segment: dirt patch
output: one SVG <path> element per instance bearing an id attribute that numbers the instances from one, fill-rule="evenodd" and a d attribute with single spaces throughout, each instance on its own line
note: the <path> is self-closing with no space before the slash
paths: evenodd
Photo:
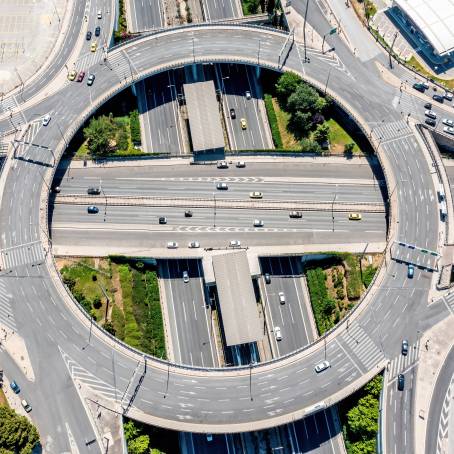
<path id="1" fill-rule="evenodd" d="M 114 264 L 112 267 L 112 291 L 114 295 L 114 302 L 117 307 L 121 309 L 122 313 L 123 311 L 123 303 L 122 292 L 119 274 L 116 266 Z M 112 308 L 111 308 L 110 312 L 111 312 Z M 109 317 L 111 317 L 110 313 Z"/>
<path id="2" fill-rule="evenodd" d="M 0 387 L 0 406 L 4 406 L 9 407 L 9 404 L 4 393 L 2 389 Z"/>

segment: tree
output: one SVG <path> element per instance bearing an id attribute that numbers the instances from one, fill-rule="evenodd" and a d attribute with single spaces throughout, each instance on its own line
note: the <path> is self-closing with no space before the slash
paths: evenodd
<path id="1" fill-rule="evenodd" d="M 301 149 L 302 152 L 315 153 L 321 153 L 322 151 L 321 147 L 318 143 L 313 141 L 309 139 L 303 138 L 300 143 Z"/>
<path id="2" fill-rule="evenodd" d="M 376 452 L 376 442 L 375 437 L 371 439 L 352 443 L 349 446 L 350 449 L 347 451 L 351 454 L 375 454 Z"/>
<path id="3" fill-rule="evenodd" d="M 298 87 L 302 82 L 302 79 L 298 75 L 291 72 L 286 72 L 279 77 L 278 81 L 275 86 L 276 90 L 276 95 L 279 103 L 281 107 L 285 110 L 287 110 L 287 102 L 290 96 L 295 92 Z"/>
<path id="4" fill-rule="evenodd" d="M 129 454 L 143 454 L 147 451 L 149 446 L 150 440 L 148 435 L 141 435 L 128 442 L 127 446 Z"/>
<path id="5" fill-rule="evenodd" d="M 292 114 L 289 120 L 288 124 L 288 128 L 290 132 L 292 132 L 297 139 L 301 139 L 306 136 L 309 132 L 312 126 L 311 118 L 311 114 L 299 111 L 293 114 Z"/>
<path id="6" fill-rule="evenodd" d="M 88 127 L 84 128 L 83 132 L 85 138 L 88 142 L 88 148 L 92 156 L 97 157 L 107 155 L 111 149 L 111 143 L 115 136 L 115 127 L 111 118 L 104 116 L 91 119 Z"/>
<path id="7" fill-rule="evenodd" d="M 355 146 L 355 143 L 350 142 L 350 143 L 345 144 L 344 149 L 344 153 L 349 154 L 351 154 L 352 153 Z"/>
<path id="8" fill-rule="evenodd" d="M 99 295 L 97 295 L 93 298 L 92 305 L 95 309 L 100 309 L 102 305 L 102 301 Z"/>
<path id="9" fill-rule="evenodd" d="M 358 405 L 352 408 L 347 414 L 349 429 L 353 439 L 358 440 L 368 439 L 369 438 L 374 437 L 378 429 L 378 400 L 372 394 L 367 394 L 358 401 Z"/>
<path id="10" fill-rule="evenodd" d="M 325 124 L 318 125 L 317 128 L 314 133 L 313 138 L 318 144 L 322 145 L 328 141 L 329 135 L 329 125 L 325 123 Z"/>
<path id="11" fill-rule="evenodd" d="M 273 12 L 275 9 L 276 4 L 276 0 L 268 0 L 266 7 L 266 10 L 269 15 L 273 14 Z"/>
<path id="12" fill-rule="evenodd" d="M 0 452 L 3 454 L 14 454 L 18 453 L 23 454 L 31 454 L 32 450 L 39 442 L 39 435 L 35 426 L 30 423 L 26 417 L 18 415 L 15 411 L 5 406 L 0 406 Z"/>
<path id="13" fill-rule="evenodd" d="M 320 112 L 324 109 L 327 103 L 325 99 L 320 96 L 314 88 L 305 83 L 301 83 L 296 89 L 290 96 L 287 103 L 287 109 L 290 113 L 294 113 L 298 111 L 309 112 L 313 114 Z"/>

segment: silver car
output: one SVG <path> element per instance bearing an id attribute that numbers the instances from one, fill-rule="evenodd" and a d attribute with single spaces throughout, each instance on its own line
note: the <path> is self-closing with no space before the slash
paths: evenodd
<path id="1" fill-rule="evenodd" d="M 322 372 L 330 367 L 330 365 L 329 361 L 325 360 L 315 366 L 315 371 L 318 373 Z"/>

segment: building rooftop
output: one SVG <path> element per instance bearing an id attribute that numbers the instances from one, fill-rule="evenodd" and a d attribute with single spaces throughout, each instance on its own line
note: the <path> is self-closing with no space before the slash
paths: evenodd
<path id="1" fill-rule="evenodd" d="M 183 86 L 188 114 L 193 148 L 195 153 L 222 149 L 224 151 L 224 137 L 218 104 L 215 90 L 214 83 L 211 79 L 210 81 L 185 84 Z"/>
<path id="2" fill-rule="evenodd" d="M 263 327 L 260 321 L 251 277 L 249 267 L 247 255 L 245 251 L 236 251 L 213 256 L 213 266 L 222 318 L 222 322 L 227 346 L 237 345 L 254 342 L 263 338 Z"/>
<path id="3" fill-rule="evenodd" d="M 454 0 L 394 0 L 394 2 L 414 23 L 424 35 L 438 54 L 443 55 L 454 51 Z"/>

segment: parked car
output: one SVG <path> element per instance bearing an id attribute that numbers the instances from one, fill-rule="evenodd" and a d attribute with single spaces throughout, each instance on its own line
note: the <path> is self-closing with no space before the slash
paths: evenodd
<path id="1" fill-rule="evenodd" d="M 279 326 L 275 326 L 274 329 L 274 331 L 275 337 L 277 341 L 281 341 L 282 340 L 282 336 L 281 329 Z"/>
<path id="2" fill-rule="evenodd" d="M 249 197 L 253 199 L 262 199 L 263 197 L 263 193 L 258 191 L 252 191 L 254 192 L 250 192 Z"/>
<path id="3" fill-rule="evenodd" d="M 412 279 L 414 276 L 414 267 L 411 263 L 410 265 L 409 263 L 407 273 L 408 278 Z"/>
<path id="4" fill-rule="evenodd" d="M 183 281 L 184 283 L 188 283 L 189 281 L 189 276 L 187 271 L 183 271 Z"/>
<path id="5" fill-rule="evenodd" d="M 77 82 L 82 82 L 85 76 L 85 72 L 84 71 L 80 71 L 77 78 Z"/>
<path id="6" fill-rule="evenodd" d="M 256 227 L 263 227 L 264 225 L 264 224 L 263 220 L 257 219 L 255 219 L 253 223 L 253 226 Z"/>
<path id="7" fill-rule="evenodd" d="M 241 242 L 238 240 L 232 240 L 229 242 L 229 246 L 233 248 L 238 247 L 242 246 L 241 245 Z"/>
<path id="8" fill-rule="evenodd" d="M 239 168 L 244 168 L 246 167 L 246 163 L 243 161 L 239 161 L 236 163 L 236 167 Z"/>
<path id="9" fill-rule="evenodd" d="M 434 111 L 430 110 L 426 110 L 425 112 L 425 116 L 430 118 L 435 119 L 437 118 L 437 114 Z"/>
<path id="10" fill-rule="evenodd" d="M 167 224 L 167 218 L 162 216 L 158 218 L 160 219 L 158 220 L 159 224 L 164 225 L 162 224 Z"/>
<path id="11" fill-rule="evenodd" d="M 432 103 L 428 102 L 424 104 L 425 109 L 431 110 L 432 108 Z"/>
<path id="12" fill-rule="evenodd" d="M 88 77 L 87 81 L 87 85 L 89 86 L 93 85 L 95 79 L 95 75 L 94 74 L 90 74 Z"/>
<path id="13" fill-rule="evenodd" d="M 425 123 L 433 127 L 437 126 L 436 125 L 436 120 L 435 120 L 431 118 L 426 118 L 425 121 Z"/>
<path id="14" fill-rule="evenodd" d="M 188 245 L 189 248 L 198 248 L 200 247 L 200 243 L 197 241 L 191 241 Z"/>
<path id="15" fill-rule="evenodd" d="M 70 81 L 74 81 L 77 75 L 77 71 L 75 70 L 71 70 L 68 74 L 68 78 Z"/>
<path id="16" fill-rule="evenodd" d="M 280 304 L 285 304 L 286 300 L 284 292 L 280 291 L 282 292 L 279 292 L 278 297 L 279 295 L 279 300 Z"/>
<path id="17" fill-rule="evenodd" d="M 99 212 L 99 208 L 96 206 L 90 206 L 87 208 L 87 212 L 90 214 L 97 214 Z"/>
<path id="18" fill-rule="evenodd" d="M 24 399 L 21 402 L 21 404 L 24 409 L 28 414 L 32 409 L 31 405 Z"/>
<path id="19" fill-rule="evenodd" d="M 187 217 L 191 217 L 193 216 L 193 212 L 191 210 L 187 210 L 184 212 L 184 216 Z"/>
<path id="20" fill-rule="evenodd" d="M 316 373 L 318 373 L 322 372 L 330 367 L 330 365 L 329 361 L 325 360 L 316 365 L 315 368 Z"/>
<path id="21" fill-rule="evenodd" d="M 362 215 L 359 213 L 352 213 L 354 212 L 348 214 L 350 215 L 348 216 L 349 220 L 360 220 L 362 219 Z"/>
<path id="22" fill-rule="evenodd" d="M 296 211 L 292 211 L 289 213 L 289 217 L 292 218 L 302 218 L 302 212 Z"/>
<path id="23" fill-rule="evenodd" d="M 217 164 L 217 168 L 220 169 L 225 169 L 229 167 L 227 162 L 225 161 L 218 161 Z"/>
<path id="24" fill-rule="evenodd" d="M 50 114 L 46 114 L 43 118 L 42 122 L 43 126 L 47 126 L 49 123 L 51 119 L 51 118 Z"/>
<path id="25" fill-rule="evenodd" d="M 423 93 L 424 93 L 426 89 L 424 85 L 421 83 L 414 83 L 413 86 L 413 88 Z"/>
<path id="26" fill-rule="evenodd" d="M 436 94 L 435 93 L 432 97 L 432 99 L 440 103 L 443 103 L 444 101 L 444 97 L 440 95 Z"/>
<path id="27" fill-rule="evenodd" d="M 10 384 L 10 386 L 14 393 L 19 394 L 21 390 L 18 384 L 14 381 L 13 380 Z"/>
<path id="28" fill-rule="evenodd" d="M 444 118 L 442 121 L 442 123 L 450 127 L 454 127 L 454 121 L 451 119 Z"/>
<path id="29" fill-rule="evenodd" d="M 245 118 L 241 118 L 240 122 L 241 128 L 242 130 L 246 130 L 247 128 L 247 123 Z"/>
<path id="30" fill-rule="evenodd" d="M 216 184 L 216 188 L 219 190 L 228 190 L 228 186 L 227 183 L 223 182 L 221 182 Z"/>
<path id="31" fill-rule="evenodd" d="M 403 374 L 399 374 L 398 376 L 397 383 L 397 387 L 399 391 L 403 391 L 405 386 L 405 376 Z"/>
<path id="32" fill-rule="evenodd" d="M 99 187 L 89 187 L 87 190 L 87 194 L 92 195 L 98 195 L 102 192 L 101 191 Z"/>
<path id="33" fill-rule="evenodd" d="M 95 36 L 98 36 L 96 37 L 100 36 L 100 32 L 101 30 L 100 26 L 97 26 L 95 29 Z"/>
<path id="34" fill-rule="evenodd" d="M 87 31 L 86 35 L 86 39 L 87 41 L 91 40 L 92 34 L 92 32 L 91 31 Z"/>
<path id="35" fill-rule="evenodd" d="M 444 132 L 451 135 L 454 135 L 454 129 L 453 127 L 449 127 L 445 126 L 443 129 Z"/>
<path id="36" fill-rule="evenodd" d="M 408 354 L 409 346 L 408 340 L 404 339 L 402 342 L 401 349 L 401 353 L 404 357 L 405 356 Z"/>
<path id="37" fill-rule="evenodd" d="M 271 282 L 271 277 L 269 273 L 265 273 L 264 277 L 265 281 L 266 284 L 270 284 Z"/>
<path id="38" fill-rule="evenodd" d="M 170 249 L 177 249 L 178 247 L 178 243 L 174 241 L 171 241 L 167 243 L 167 248 Z"/>
<path id="39" fill-rule="evenodd" d="M 444 98 L 449 101 L 452 101 L 453 99 L 453 93 L 449 92 L 447 92 L 444 94 Z"/>
<path id="40" fill-rule="evenodd" d="M 231 108 L 230 111 L 230 115 L 231 119 L 235 119 L 236 117 L 236 113 L 234 108 Z"/>

